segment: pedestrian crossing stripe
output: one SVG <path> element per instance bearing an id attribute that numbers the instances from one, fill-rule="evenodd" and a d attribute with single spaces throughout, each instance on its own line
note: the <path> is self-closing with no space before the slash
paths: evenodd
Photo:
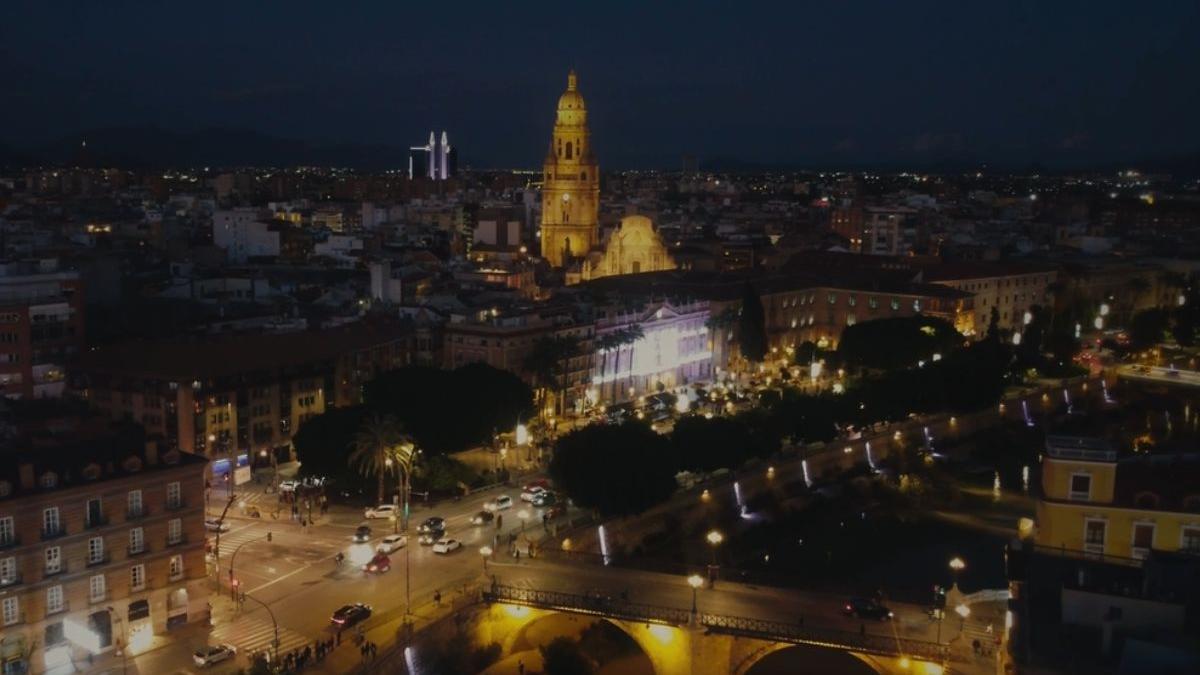
<path id="1" fill-rule="evenodd" d="M 275 633 L 274 625 L 271 621 L 258 617 L 240 619 L 229 623 L 220 624 L 213 629 L 212 635 L 217 640 L 234 644 L 240 652 L 248 656 L 254 653 L 272 650 Z M 290 651 L 303 648 L 313 642 L 309 638 L 282 626 L 279 630 L 279 654 L 284 654 Z"/>
<path id="2" fill-rule="evenodd" d="M 231 533 L 222 533 L 220 540 L 220 546 L 219 553 L 222 558 L 227 557 L 240 544 L 256 539 L 263 539 L 265 542 L 265 535 L 250 526 L 245 528 Z"/>

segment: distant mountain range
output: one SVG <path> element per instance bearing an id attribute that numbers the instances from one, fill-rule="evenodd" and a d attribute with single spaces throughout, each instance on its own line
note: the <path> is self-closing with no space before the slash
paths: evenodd
<path id="1" fill-rule="evenodd" d="M 0 142 L 0 168 L 45 165 L 116 166 L 135 170 L 185 167 L 284 166 L 341 166 L 373 171 L 408 168 L 408 149 L 378 144 L 313 142 L 279 137 L 245 129 L 213 128 L 190 132 L 171 131 L 151 126 L 97 128 L 39 145 Z M 973 171 L 986 166 L 989 170 L 1025 173 L 1080 171 L 1113 172 L 1129 168 L 1181 176 L 1200 176 L 1200 151 L 1129 161 L 1082 164 L 1059 159 L 1045 163 L 1003 164 L 963 157 L 946 157 L 908 163 L 837 162 L 829 164 L 814 162 L 763 162 L 734 157 L 700 158 L 700 169 L 707 171 L 749 172 L 753 171 L 856 170 L 952 172 Z M 644 156 L 632 164 L 671 170 L 680 168 L 680 159 Z"/>

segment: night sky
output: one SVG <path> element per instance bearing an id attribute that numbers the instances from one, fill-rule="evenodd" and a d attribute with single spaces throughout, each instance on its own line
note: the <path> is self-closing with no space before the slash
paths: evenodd
<path id="1" fill-rule="evenodd" d="M 0 142 L 29 146 L 99 127 L 151 125 L 182 132 L 214 127 L 249 129 L 285 138 L 407 146 L 424 140 L 430 128 L 447 129 L 466 163 L 491 167 L 539 165 L 568 68 L 575 66 L 587 101 L 599 160 L 606 167 L 677 167 L 681 155 L 805 166 L 953 161 L 1084 163 L 1195 153 L 1200 144 L 1200 3 L 1192 1 L 855 1 L 755 3 L 491 2 L 149 2 L 77 3 L 4 1 L 0 15 Z"/>

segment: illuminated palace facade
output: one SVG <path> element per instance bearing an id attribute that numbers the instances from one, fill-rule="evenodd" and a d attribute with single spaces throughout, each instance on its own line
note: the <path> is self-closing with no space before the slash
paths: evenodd
<path id="1" fill-rule="evenodd" d="M 707 325 L 709 317 L 709 301 L 693 299 L 649 300 L 632 310 L 628 305 L 615 305 L 597 310 L 592 385 L 587 397 L 594 404 L 609 404 L 712 379 L 713 365 Z M 643 334 L 636 339 L 621 338 L 633 326 L 639 326 Z"/>
<path id="2" fill-rule="evenodd" d="M 568 85 L 558 102 L 555 124 L 544 164 L 542 197 L 541 254 L 553 268 L 564 269 L 567 284 L 609 276 L 675 269 L 675 264 L 651 221 L 643 216 L 627 216 L 602 241 L 598 220 L 600 193 L 599 168 L 593 152 L 584 99 L 578 90 L 577 76 L 572 70 L 568 76 Z"/>

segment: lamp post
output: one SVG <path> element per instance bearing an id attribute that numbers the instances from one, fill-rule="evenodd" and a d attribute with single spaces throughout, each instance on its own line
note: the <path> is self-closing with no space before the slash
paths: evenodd
<path id="1" fill-rule="evenodd" d="M 521 522 L 521 532 L 525 531 L 526 522 L 530 516 L 530 512 L 525 509 L 521 509 L 517 511 L 517 515 Z"/>
<path id="2" fill-rule="evenodd" d="M 712 554 L 711 563 L 709 569 L 709 574 L 710 586 L 715 586 L 716 575 L 718 567 L 717 560 L 717 548 L 724 540 L 723 534 L 719 531 L 714 529 L 706 535 L 706 541 L 710 544 Z"/>
<path id="3" fill-rule="evenodd" d="M 687 582 L 692 590 L 692 601 L 691 614 L 694 622 L 698 614 L 697 597 L 698 589 L 704 584 L 704 580 L 699 574 L 692 574 L 687 578 Z"/>
<path id="4" fill-rule="evenodd" d="M 126 620 L 122 618 L 112 606 L 108 606 L 106 609 L 110 616 L 110 627 L 113 620 L 120 621 L 122 626 L 123 639 L 117 641 L 116 647 L 118 652 L 122 657 L 122 672 L 127 674 L 129 641 L 128 628 L 128 624 Z"/>
<path id="5" fill-rule="evenodd" d="M 482 558 L 483 570 L 484 575 L 486 576 L 488 569 L 488 561 L 493 553 L 493 549 L 489 546 L 486 545 L 479 548 L 479 552 Z"/>
<path id="6" fill-rule="evenodd" d="M 949 561 L 949 566 L 953 574 L 953 586 L 957 588 L 958 578 L 960 573 L 966 567 L 966 563 L 959 557 L 955 557 Z"/>
<path id="7" fill-rule="evenodd" d="M 229 580 L 232 599 L 237 600 L 236 591 L 236 587 L 234 569 L 234 565 L 238 551 L 245 545 L 258 539 L 250 539 L 237 545 L 231 554 L 229 566 Z M 269 541 L 271 540 L 271 535 L 269 531 L 265 538 Z"/>
<path id="8" fill-rule="evenodd" d="M 960 615 L 960 633 L 965 627 L 965 620 L 970 614 L 970 608 L 966 604 L 960 603 L 955 608 L 956 613 Z"/>

